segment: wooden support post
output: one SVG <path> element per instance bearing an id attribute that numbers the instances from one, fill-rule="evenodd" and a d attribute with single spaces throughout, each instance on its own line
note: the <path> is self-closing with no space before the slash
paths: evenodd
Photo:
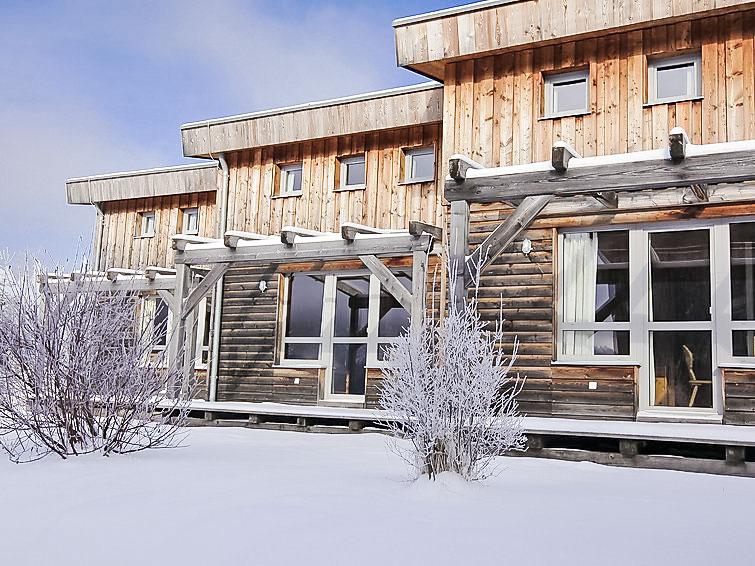
<path id="1" fill-rule="evenodd" d="M 229 264 L 216 264 L 193 289 L 186 298 L 182 307 L 182 316 L 187 316 L 211 290 L 212 286 L 220 279 L 229 268 Z"/>
<path id="2" fill-rule="evenodd" d="M 470 214 L 468 202 L 462 200 L 451 202 L 449 248 L 449 258 L 453 280 L 449 281 L 451 300 L 458 312 L 466 306 L 467 294 L 465 282 L 466 270 L 466 256 L 468 251 L 469 233 L 469 218 Z"/>
<path id="3" fill-rule="evenodd" d="M 257 425 L 262 424 L 263 420 L 263 419 L 262 415 L 254 414 L 250 414 L 248 417 L 248 424 L 253 425 Z"/>
<path id="4" fill-rule="evenodd" d="M 544 448 L 544 444 L 542 436 L 534 434 L 527 434 L 528 446 L 527 444 L 528 452 L 538 453 Z"/>
<path id="5" fill-rule="evenodd" d="M 380 259 L 373 255 L 360 255 L 359 258 L 370 271 L 373 274 L 378 278 L 383 286 L 401 305 L 405 309 L 410 313 L 412 310 L 412 297 L 409 292 L 390 270 L 384 265 Z"/>
<path id="6" fill-rule="evenodd" d="M 525 198 L 516 210 L 512 213 L 480 244 L 467 261 L 467 275 L 464 283 L 469 286 L 475 283 L 480 275 L 532 221 L 537 215 L 552 199 L 550 194 Z"/>
<path id="7" fill-rule="evenodd" d="M 355 432 L 360 431 L 364 428 L 364 423 L 363 421 L 355 420 L 350 420 L 349 423 L 349 428 L 350 430 Z"/>
<path id="8" fill-rule="evenodd" d="M 424 325 L 426 308 L 427 267 L 427 254 L 422 251 L 414 251 L 413 256 L 412 279 L 412 292 L 410 316 L 411 326 L 412 329 L 419 329 Z"/>
<path id="9" fill-rule="evenodd" d="M 578 158 L 582 157 L 576 152 L 576 150 L 567 143 L 562 141 L 557 141 L 552 148 L 552 153 L 551 164 L 554 169 L 560 173 L 565 172 L 568 168 L 569 161 L 573 158 Z"/>
<path id="10" fill-rule="evenodd" d="M 632 439 L 619 439 L 619 450 L 621 455 L 628 457 L 633 457 L 638 455 L 639 451 L 639 441 Z"/>
<path id="11" fill-rule="evenodd" d="M 296 418 L 296 422 L 297 426 L 304 427 L 308 426 L 308 421 L 307 417 L 300 416 Z"/>
<path id="12" fill-rule="evenodd" d="M 174 318 L 174 327 L 170 339 L 168 355 L 170 364 L 175 364 L 182 369 L 182 374 L 188 370 L 184 367 L 186 356 L 184 355 L 186 336 L 186 319 L 180 315 Z M 185 297 L 188 295 L 191 282 L 191 274 L 189 266 L 181 263 L 177 263 L 176 268 L 176 278 L 175 303 L 181 308 L 184 302 Z M 171 398 L 175 395 L 177 383 L 168 383 L 168 394 Z M 181 253 L 177 251 L 177 256 Z"/>

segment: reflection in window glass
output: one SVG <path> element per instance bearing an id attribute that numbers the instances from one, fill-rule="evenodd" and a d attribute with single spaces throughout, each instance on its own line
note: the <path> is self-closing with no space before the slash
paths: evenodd
<path id="1" fill-rule="evenodd" d="M 657 69 L 657 99 L 674 98 L 688 96 L 692 91 L 694 87 L 694 66 L 691 62 L 686 64 L 672 65 L 663 67 L 659 66 Z"/>
<path id="2" fill-rule="evenodd" d="M 732 331 L 733 355 L 739 357 L 755 357 L 755 330 L 737 330 Z"/>
<path id="3" fill-rule="evenodd" d="M 396 299 L 381 286 L 380 293 L 380 308 L 378 334 L 381 337 L 399 337 L 409 325 L 410 321 L 410 315 L 400 304 Z M 411 292 L 411 278 L 404 274 L 396 274 L 397 279 L 401 282 L 404 287 Z"/>
<path id="4" fill-rule="evenodd" d="M 358 157 L 346 158 L 341 159 L 341 187 L 360 187 L 365 185 L 365 159 L 362 155 Z"/>
<path id="5" fill-rule="evenodd" d="M 320 352 L 320 344 L 316 343 L 288 343 L 285 346 L 284 358 L 292 360 L 318 360 Z"/>
<path id="6" fill-rule="evenodd" d="M 625 322 L 629 320 L 629 231 L 607 231 L 596 233 L 598 238 L 595 313 L 595 322 Z"/>
<path id="7" fill-rule="evenodd" d="M 755 223 L 732 223 L 730 227 L 730 261 L 732 308 L 732 320 L 755 320 Z"/>
<path id="8" fill-rule="evenodd" d="M 656 331 L 651 334 L 654 372 L 654 405 L 659 406 L 712 408 L 712 371 L 711 348 L 711 331 Z"/>
<path id="9" fill-rule="evenodd" d="M 333 344 L 333 351 L 332 388 L 331 394 L 344 394 L 363 395 L 365 391 L 366 360 L 367 344 Z"/>
<path id="10" fill-rule="evenodd" d="M 652 308 L 652 321 L 702 321 L 711 319 L 710 233 L 708 229 L 693 230 L 650 233 L 650 248 Z"/>
<path id="11" fill-rule="evenodd" d="M 361 276 L 357 277 L 339 277 L 336 281 L 335 337 L 366 337 L 367 333 L 369 298 L 369 287 L 370 283 L 369 276 Z"/>
<path id="12" fill-rule="evenodd" d="M 319 337 L 321 333 L 322 309 L 323 304 L 324 282 L 324 276 L 313 276 L 302 274 L 294 274 L 289 277 L 289 284 L 288 307 L 286 323 L 286 337 Z"/>
<path id="13" fill-rule="evenodd" d="M 617 355 L 629 355 L 629 331 L 591 331 L 567 331 L 563 332 L 562 349 L 564 354 L 568 354 L 572 351 L 576 350 L 583 354 L 600 356 Z"/>
<path id="14" fill-rule="evenodd" d="M 585 78 L 571 81 L 559 83 L 554 83 L 553 89 L 554 103 L 554 113 L 585 110 L 586 104 L 586 92 L 587 86 Z"/>
<path id="15" fill-rule="evenodd" d="M 435 162 L 434 148 L 431 147 L 408 150 L 405 153 L 405 177 L 404 181 L 408 182 L 414 180 L 425 180 L 434 178 Z"/>

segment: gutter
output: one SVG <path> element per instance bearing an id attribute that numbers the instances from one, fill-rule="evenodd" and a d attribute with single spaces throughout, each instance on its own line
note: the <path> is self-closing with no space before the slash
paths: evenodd
<path id="1" fill-rule="evenodd" d="M 91 202 L 96 211 L 97 219 L 94 238 L 94 262 L 93 269 L 97 272 L 101 271 L 102 263 L 102 258 L 101 258 L 104 234 L 105 217 L 99 203 L 95 202 Z"/>
<path id="2" fill-rule="evenodd" d="M 221 276 L 215 286 L 213 305 L 213 321 L 210 368 L 208 380 L 209 384 L 208 401 L 212 402 L 216 401 L 219 358 L 220 337 L 224 282 L 224 276 Z M 227 227 L 229 180 L 229 169 L 223 153 L 218 153 L 218 158 L 222 171 L 222 180 L 220 192 L 220 207 L 218 221 L 216 225 L 216 238 L 222 238 Z"/>

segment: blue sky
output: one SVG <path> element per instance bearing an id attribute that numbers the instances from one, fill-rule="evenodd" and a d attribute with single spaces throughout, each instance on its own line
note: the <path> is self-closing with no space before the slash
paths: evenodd
<path id="1" fill-rule="evenodd" d="M 40 252 L 52 261 L 66 261 L 80 244 L 90 246 L 94 215 L 93 207 L 65 205 L 65 178 L 183 163 L 179 127 L 182 123 L 421 82 L 426 78 L 396 67 L 392 19 L 445 8 L 465 2 L 444 0 L 364 1 L 156 1 L 94 2 L 69 1 L 43 2 L 4 0 L 0 4 L 0 106 L 0 246 L 18 257 L 26 250 Z"/>

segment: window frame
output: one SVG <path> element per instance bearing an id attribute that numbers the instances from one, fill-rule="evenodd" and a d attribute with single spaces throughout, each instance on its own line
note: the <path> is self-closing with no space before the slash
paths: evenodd
<path id="1" fill-rule="evenodd" d="M 298 162 L 294 163 L 277 164 L 277 179 L 275 189 L 275 196 L 280 198 L 301 196 L 303 192 L 304 179 L 303 174 L 303 162 Z M 284 189 L 288 175 L 293 171 L 298 169 L 301 173 L 300 189 L 296 190 L 288 191 Z"/>
<path id="2" fill-rule="evenodd" d="M 199 235 L 199 208 L 197 207 L 182 208 L 181 231 L 182 234 L 193 235 Z M 196 217 L 196 229 L 192 230 L 188 230 L 189 219 L 192 215 Z"/>
<path id="3" fill-rule="evenodd" d="M 436 179 L 436 154 L 435 145 L 423 146 L 402 148 L 402 179 L 400 184 L 409 184 L 429 182 L 434 182 Z M 430 177 L 419 177 L 415 178 L 408 176 L 412 168 L 412 163 L 415 155 L 432 155 L 433 159 L 433 175 Z"/>
<path id="4" fill-rule="evenodd" d="M 652 105 L 667 104 L 698 99 L 702 97 L 702 56 L 700 52 L 695 53 L 690 53 L 648 58 L 647 61 L 647 105 Z M 688 92 L 683 95 L 659 98 L 657 95 L 658 91 L 658 81 L 657 77 L 659 68 L 678 66 L 684 66 L 692 64 L 693 74 L 693 92 Z"/>
<path id="5" fill-rule="evenodd" d="M 139 213 L 140 219 L 140 234 L 136 237 L 145 238 L 150 238 L 156 236 L 156 215 L 155 211 L 148 211 Z M 151 230 L 148 230 L 150 223 L 151 218 Z"/>
<path id="6" fill-rule="evenodd" d="M 361 190 L 366 189 L 367 169 L 367 165 L 366 154 L 360 154 L 356 155 L 338 157 L 338 175 L 336 191 Z M 364 182 L 360 184 L 347 185 L 346 181 L 348 177 L 348 169 L 349 165 L 359 163 L 364 163 L 364 168 L 365 172 L 364 177 Z"/>
<path id="7" fill-rule="evenodd" d="M 574 70 L 562 72 L 543 74 L 543 119 L 548 119 L 583 115 L 591 113 L 590 68 Z M 558 83 L 578 82 L 584 81 L 585 89 L 585 106 L 581 109 L 576 109 L 560 111 L 556 111 L 554 104 L 555 103 L 554 90 Z"/>

